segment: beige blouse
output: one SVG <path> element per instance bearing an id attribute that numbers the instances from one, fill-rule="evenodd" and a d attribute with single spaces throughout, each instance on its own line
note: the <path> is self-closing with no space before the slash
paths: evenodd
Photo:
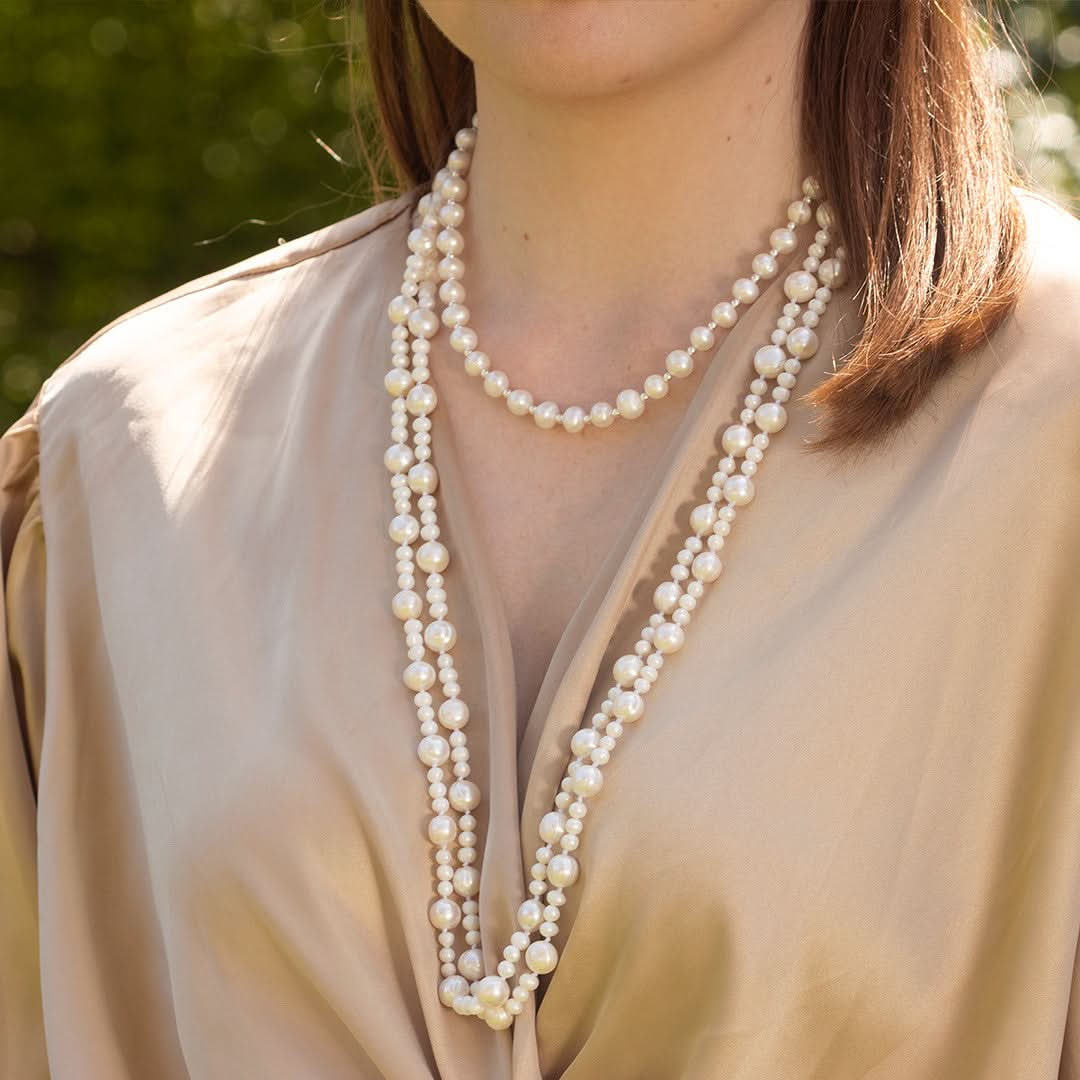
<path id="1" fill-rule="evenodd" d="M 495 1032 L 440 1005 L 434 932 L 425 918 L 433 887 L 414 709 L 399 677 L 405 661 L 392 595 L 391 501 L 382 457 L 388 438 L 386 305 L 398 288 L 415 191 L 165 295 L 111 324 L 62 366 L 0 443 L 6 651 L 0 731 L 0 1076 L 14 1080 L 298 1080 L 540 1080 L 969 1080 L 1080 1080 L 1080 261 L 1080 224 L 1051 203 L 1025 194 L 1034 271 L 1019 307 L 988 345 L 960 364 L 890 447 L 843 466 L 799 448 L 817 430 L 797 403 L 725 548 L 726 568 L 609 768 L 580 851 L 582 873 L 562 917 L 561 964 L 510 1030 Z M 512 646 L 455 452 L 452 416 L 434 414 L 459 670 L 472 708 L 473 775 L 483 786 L 481 919 L 490 970 L 512 930 L 540 815 L 549 808 L 572 733 L 606 693 L 611 660 L 628 649 L 703 493 L 720 430 L 736 416 L 754 348 L 767 338 L 783 297 L 780 274 L 720 346 L 663 458 L 643 483 L 635 513 L 564 633 L 531 716 L 515 735 Z M 832 304 L 798 394 L 814 385 L 859 321 L 852 288 Z"/>

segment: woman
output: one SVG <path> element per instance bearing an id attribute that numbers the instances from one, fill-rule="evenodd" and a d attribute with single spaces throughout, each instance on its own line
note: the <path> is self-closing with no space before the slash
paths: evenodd
<path id="1" fill-rule="evenodd" d="M 655 1078 L 1077 1080 L 1080 1071 L 1080 988 L 1072 986 L 1080 911 L 1080 264 L 1080 224 L 1015 182 L 973 12 L 961 1 L 498 4 L 432 0 L 404 11 L 389 1 L 367 4 L 368 47 L 388 140 L 406 190 L 358 215 L 172 292 L 115 321 L 61 367 L 1 442 L 8 685 L 4 698 L 0 839 L 5 891 L 0 992 L 5 1076 L 115 1080 L 128 1077 Z M 422 45 L 407 78 L 410 25 Z"/>

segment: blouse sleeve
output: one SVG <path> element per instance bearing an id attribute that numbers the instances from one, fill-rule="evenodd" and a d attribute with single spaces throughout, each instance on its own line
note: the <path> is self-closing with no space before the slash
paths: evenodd
<path id="1" fill-rule="evenodd" d="M 8 663 L 0 666 L 0 950 L 0 1075 L 35 1080 L 48 1077 L 43 1026 L 39 966 L 36 851 L 36 792 L 44 706 L 44 586 L 45 554 L 39 492 L 37 402 L 0 437 L 0 562 L 3 609 L 0 631 Z"/>

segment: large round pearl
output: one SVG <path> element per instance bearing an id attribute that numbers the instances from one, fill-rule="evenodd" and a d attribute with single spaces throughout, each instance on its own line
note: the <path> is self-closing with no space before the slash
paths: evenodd
<path id="1" fill-rule="evenodd" d="M 458 779 L 450 787 L 448 793 L 448 799 L 455 810 L 463 813 L 472 811 L 480 804 L 481 794 L 478 786 L 472 781 L 465 779 Z"/>
<path id="2" fill-rule="evenodd" d="M 750 503 L 754 496 L 754 484 L 750 478 L 741 474 L 736 474 L 727 478 L 723 487 L 723 495 L 732 505 L 740 506 Z"/>
<path id="3" fill-rule="evenodd" d="M 563 411 L 562 418 L 562 425 L 565 431 L 572 433 L 578 433 L 582 431 L 585 425 L 586 414 L 582 408 L 578 406 L 569 406 Z"/>
<path id="4" fill-rule="evenodd" d="M 559 414 L 559 408 L 556 402 L 549 401 L 545 401 L 535 407 L 533 414 L 533 418 L 536 425 L 543 429 L 548 429 L 552 428 L 556 425 Z"/>
<path id="5" fill-rule="evenodd" d="M 680 587 L 674 582 L 666 581 L 657 586 L 654 592 L 654 605 L 658 611 L 665 614 L 671 611 L 677 606 L 681 593 Z"/>
<path id="6" fill-rule="evenodd" d="M 452 623 L 445 620 L 435 620 L 428 625 L 424 632 L 424 641 L 433 652 L 444 653 L 452 649 L 457 639 L 456 630 Z"/>
<path id="7" fill-rule="evenodd" d="M 711 313 L 712 321 L 716 322 L 718 326 L 725 328 L 730 328 L 736 324 L 738 316 L 737 308 L 731 303 L 727 301 L 722 301 L 714 306 Z"/>
<path id="8" fill-rule="evenodd" d="M 653 643 L 658 651 L 665 655 L 678 651 L 684 643 L 685 637 L 682 627 L 672 622 L 664 622 L 655 628 Z"/>
<path id="9" fill-rule="evenodd" d="M 509 1028 L 513 1022 L 513 1016 L 506 1007 L 500 1006 L 490 1006 L 484 1008 L 482 1015 L 489 1028 L 496 1030 L 503 1030 Z"/>
<path id="10" fill-rule="evenodd" d="M 478 894 L 480 883 L 480 875 L 478 869 L 472 866 L 461 866 L 456 869 L 452 878 L 455 891 L 464 898 L 469 898 Z"/>
<path id="11" fill-rule="evenodd" d="M 438 721 L 445 727 L 451 730 L 459 730 L 467 725 L 470 713 L 467 704 L 459 698 L 448 698 L 441 703 L 438 710 Z"/>
<path id="12" fill-rule="evenodd" d="M 449 563 L 449 552 L 443 544 L 437 541 L 427 541 L 417 550 L 416 557 L 417 564 L 427 573 L 442 573 L 447 567 Z"/>
<path id="13" fill-rule="evenodd" d="M 787 412 L 781 404 L 774 402 L 766 402 L 757 408 L 755 415 L 755 422 L 760 429 L 770 434 L 775 433 L 783 429 L 787 422 Z"/>
<path id="14" fill-rule="evenodd" d="M 710 503 L 703 503 L 695 507 L 690 516 L 691 529 L 696 535 L 701 536 L 710 531 L 715 523 L 717 516 L 716 507 Z"/>
<path id="15" fill-rule="evenodd" d="M 644 698 L 637 692 L 630 690 L 624 690 L 616 696 L 612 704 L 612 710 L 615 716 L 627 722 L 633 722 L 639 720 L 644 713 L 645 709 Z"/>
<path id="16" fill-rule="evenodd" d="M 525 962 L 529 969 L 539 975 L 550 973 L 556 967 L 558 960 L 558 954 L 554 945 L 548 941 L 535 941 L 526 949 Z"/>
<path id="17" fill-rule="evenodd" d="M 795 233 L 791 228 L 783 227 L 773 230 L 769 237 L 770 247 L 774 248 L 781 254 L 787 254 L 794 250 L 797 242 L 797 238 Z"/>
<path id="18" fill-rule="evenodd" d="M 713 332 L 709 327 L 702 325 L 692 329 L 690 333 L 690 342 L 697 351 L 707 351 L 712 349 L 715 344 L 715 336 Z"/>
<path id="19" fill-rule="evenodd" d="M 634 419 L 641 416 L 645 407 L 643 398 L 636 390 L 627 388 L 619 392 L 616 398 L 616 408 L 620 416 L 626 419 Z"/>
<path id="20" fill-rule="evenodd" d="M 824 259 L 819 266 L 818 273 L 823 285 L 830 288 L 837 288 L 845 283 L 847 276 L 846 264 L 842 261 L 835 258 Z"/>
<path id="21" fill-rule="evenodd" d="M 435 671 L 431 664 L 424 661 L 413 661 L 403 670 L 403 681 L 408 688 L 416 692 L 424 691 L 430 688 L 435 682 Z"/>
<path id="22" fill-rule="evenodd" d="M 486 1006 L 499 1006 L 506 1002 L 510 994 L 509 986 L 505 980 L 498 976 L 486 976 L 475 985 L 472 992 L 477 999 Z"/>
<path id="23" fill-rule="evenodd" d="M 491 397 L 496 398 L 502 397 L 507 391 L 509 384 L 509 379 L 505 372 L 498 370 L 492 370 L 487 372 L 484 377 L 483 386 L 486 394 Z"/>
<path id="24" fill-rule="evenodd" d="M 409 413 L 415 416 L 426 416 L 434 410 L 437 404 L 437 396 L 434 387 L 429 383 L 421 383 L 414 386 L 408 393 L 406 397 L 406 407 Z"/>
<path id="25" fill-rule="evenodd" d="M 575 771 L 571 782 L 572 790 L 578 795 L 584 798 L 590 798 L 596 796 L 603 787 L 603 776 L 601 770 L 593 764 L 579 764 Z M 549 881 L 551 877 L 551 871 L 549 862 Z"/>
<path id="26" fill-rule="evenodd" d="M 440 999 L 445 1006 L 450 1007 L 454 1004 L 455 999 L 461 998 L 469 993 L 469 983 L 462 975 L 453 975 L 441 980 L 439 992 Z"/>
<path id="27" fill-rule="evenodd" d="M 436 469 L 430 462 L 424 461 L 413 465 L 409 470 L 407 476 L 408 487 L 416 494 L 429 494 L 434 493 L 438 485 L 438 475 Z"/>
<path id="28" fill-rule="evenodd" d="M 483 976 L 483 957 L 479 950 L 469 949 L 462 952 L 458 958 L 458 969 L 462 976 L 471 981 L 477 980 Z"/>
<path id="29" fill-rule="evenodd" d="M 457 835 L 457 825 L 455 820 L 447 815 L 436 815 L 429 820 L 428 827 L 428 833 L 431 843 L 438 846 L 449 845 Z"/>
<path id="30" fill-rule="evenodd" d="M 712 582 L 718 578 L 722 568 L 721 560 L 714 552 L 707 550 L 698 554 L 691 565 L 691 571 L 695 579 L 705 582 Z"/>
<path id="31" fill-rule="evenodd" d="M 577 757 L 587 757 L 599 744 L 601 735 L 593 728 L 580 728 L 571 739 L 571 752 Z"/>
<path id="32" fill-rule="evenodd" d="M 547 878 L 552 885 L 558 888 L 563 888 L 573 885 L 577 879 L 579 871 L 578 861 L 572 855 L 560 853 L 552 857 L 547 866 Z"/>
<path id="33" fill-rule="evenodd" d="M 448 742 L 440 735 L 429 735 L 420 740 L 417 750 L 417 755 L 423 763 L 432 766 L 440 765 L 446 762 L 450 756 L 450 748 Z"/>
<path id="34" fill-rule="evenodd" d="M 766 378 L 773 378 L 783 370 L 783 366 L 787 358 L 783 349 L 775 345 L 761 346 L 755 353 L 754 360 L 754 366 L 758 373 Z"/>
<path id="35" fill-rule="evenodd" d="M 631 654 L 627 654 L 616 660 L 613 666 L 613 675 L 615 682 L 621 686 L 631 685 L 641 674 L 642 662 L 638 656 Z"/>
<path id="36" fill-rule="evenodd" d="M 795 357 L 801 360 L 811 358 L 817 351 L 819 343 L 816 333 L 808 326 L 797 327 L 788 334 L 785 343 L 789 352 Z"/>
<path id="37" fill-rule="evenodd" d="M 541 818 L 538 831 L 541 838 L 548 844 L 557 844 L 565 832 L 566 819 L 563 814 L 557 811 L 550 811 Z"/>
<path id="38" fill-rule="evenodd" d="M 739 278 L 733 284 L 732 289 L 732 293 L 734 297 L 744 304 L 751 304 L 758 296 L 760 291 L 758 285 L 752 280 L 748 278 Z"/>
<path id="39" fill-rule="evenodd" d="M 646 377 L 643 386 L 646 394 L 652 399 L 656 400 L 661 399 L 667 395 L 669 391 L 668 381 L 664 379 L 662 375 L 654 373 Z"/>
<path id="40" fill-rule="evenodd" d="M 593 426 L 597 428 L 605 428 L 609 426 L 613 423 L 615 416 L 614 410 L 610 403 L 606 402 L 597 402 L 591 407 L 590 414 L 590 420 Z"/>
<path id="41" fill-rule="evenodd" d="M 682 378 L 689 376 L 693 372 L 694 363 L 693 356 L 685 350 L 677 349 L 670 352 L 665 359 L 665 368 L 673 377 Z"/>
<path id="42" fill-rule="evenodd" d="M 812 299 L 819 285 L 815 276 L 810 272 L 803 270 L 791 272 L 784 280 L 784 290 L 789 299 L 797 303 L 802 303 Z"/>
<path id="43" fill-rule="evenodd" d="M 517 914 L 517 923 L 524 931 L 531 931 L 535 929 L 544 921 L 543 908 L 539 901 L 535 899 L 528 899 L 520 905 Z"/>
<path id="44" fill-rule="evenodd" d="M 401 514 L 391 518 L 388 531 L 390 537 L 397 544 L 410 544 L 418 538 L 420 530 L 420 525 L 416 518 L 410 514 Z"/>
<path id="45" fill-rule="evenodd" d="M 394 597 L 392 603 L 393 614 L 402 621 L 419 617 L 422 610 L 422 601 L 419 595 L 413 590 L 401 590 Z"/>
<path id="46" fill-rule="evenodd" d="M 389 472 L 397 474 L 403 472 L 409 468 L 414 462 L 414 455 L 410 446 L 403 444 L 395 444 L 388 448 L 384 456 L 384 463 Z"/>
<path id="47" fill-rule="evenodd" d="M 724 451 L 733 457 L 738 457 L 744 454 L 753 443 L 753 433 L 748 426 L 741 424 L 730 425 L 724 432 L 721 440 Z"/>
<path id="48" fill-rule="evenodd" d="M 455 902 L 441 897 L 430 905 L 429 912 L 429 920 L 435 929 L 444 930 L 451 929 L 459 924 L 462 914 L 459 905 Z"/>
<path id="49" fill-rule="evenodd" d="M 406 370 L 399 368 L 391 368 L 384 378 L 384 385 L 390 396 L 399 397 L 407 392 L 413 384 L 412 375 Z"/>

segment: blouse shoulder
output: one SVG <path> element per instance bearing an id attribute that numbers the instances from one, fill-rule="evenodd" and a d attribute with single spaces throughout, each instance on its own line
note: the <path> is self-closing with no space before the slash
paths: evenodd
<path id="1" fill-rule="evenodd" d="M 382 272 L 390 251 L 387 226 L 413 210 L 422 189 L 415 187 L 342 220 L 185 283 L 119 316 L 92 336 L 47 378 L 20 423 L 40 428 L 43 445 L 77 427 L 86 431 L 103 411 L 115 410 L 117 388 L 170 374 L 182 379 L 184 369 L 200 379 L 217 358 L 224 364 L 260 326 L 272 326 L 285 297 L 314 296 L 347 278 L 349 286 L 362 292 L 365 281 Z"/>

